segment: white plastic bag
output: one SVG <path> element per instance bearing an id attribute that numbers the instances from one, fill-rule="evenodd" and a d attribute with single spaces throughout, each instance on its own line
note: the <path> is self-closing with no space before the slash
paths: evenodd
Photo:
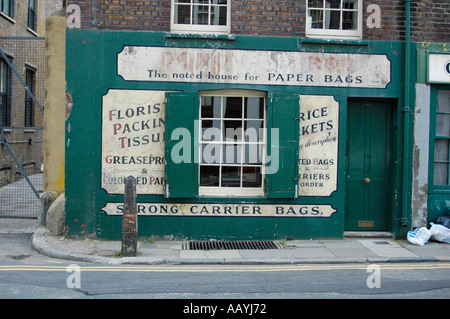
<path id="1" fill-rule="evenodd" d="M 413 244 L 422 246 L 426 244 L 431 236 L 431 232 L 425 227 L 421 227 L 407 233 L 407 240 L 411 243 Z"/>
<path id="2" fill-rule="evenodd" d="M 438 224 L 430 223 L 431 225 L 430 231 L 431 233 L 431 239 L 441 242 L 448 243 L 450 244 L 450 229 L 442 225 Z"/>

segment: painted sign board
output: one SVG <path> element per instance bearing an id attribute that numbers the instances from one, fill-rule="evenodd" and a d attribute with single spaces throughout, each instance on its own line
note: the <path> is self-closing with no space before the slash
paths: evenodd
<path id="1" fill-rule="evenodd" d="M 239 217 L 329 217 L 337 211 L 330 205 L 271 205 L 265 204 L 261 205 L 251 204 L 226 204 L 216 203 L 212 204 L 198 203 L 194 204 L 180 203 L 137 203 L 138 216 L 192 216 Z M 123 215 L 123 203 L 107 203 L 102 209 L 108 216 L 113 215 Z"/>
<path id="2" fill-rule="evenodd" d="M 332 192 L 337 190 L 338 141 L 339 115 L 339 103 L 331 96 L 307 95 L 300 95 L 299 135 L 299 173 L 298 196 L 330 196 Z"/>
<path id="3" fill-rule="evenodd" d="M 124 46 L 122 51 L 118 53 L 117 60 L 118 75 L 127 81 L 179 82 L 190 83 L 208 83 L 270 85 L 309 86 L 371 88 L 385 88 L 391 80 L 391 63 L 386 55 L 337 53 L 298 52 L 242 50 L 192 48 L 176 48 L 141 46 Z"/>
<path id="4" fill-rule="evenodd" d="M 123 194 L 126 177 L 133 175 L 136 179 L 137 194 L 164 194 L 164 166 L 165 162 L 164 153 L 164 134 L 165 130 L 164 113 L 164 92 L 160 91 L 138 90 L 120 90 L 110 89 L 102 98 L 102 133 L 101 186 L 109 194 Z"/>
<path id="5" fill-rule="evenodd" d="M 428 56 L 428 83 L 450 83 L 450 54 L 433 54 L 431 52 Z"/>

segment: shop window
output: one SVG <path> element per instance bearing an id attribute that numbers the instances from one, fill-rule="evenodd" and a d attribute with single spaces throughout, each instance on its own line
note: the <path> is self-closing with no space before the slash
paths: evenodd
<path id="1" fill-rule="evenodd" d="M 433 185 L 435 189 L 443 189 L 450 190 L 450 88 L 442 89 L 440 88 L 435 90 L 435 94 L 433 96 L 432 104 L 435 109 L 434 116 L 434 130 L 431 131 L 432 137 L 434 144 L 434 151 L 432 155 L 433 159 Z"/>
<path id="2" fill-rule="evenodd" d="M 30 94 L 26 91 L 25 94 L 25 99 L 24 126 L 27 127 L 33 127 L 35 123 L 34 114 L 34 102 Z M 34 69 L 26 68 L 26 74 L 25 81 L 26 85 L 32 94 L 34 94 L 35 90 L 35 80 L 36 72 Z"/>
<path id="3" fill-rule="evenodd" d="M 296 194 L 296 177 L 298 177 L 298 124 L 299 96 L 295 94 L 268 94 L 256 91 L 237 90 L 235 91 L 183 92 L 168 92 L 166 104 L 166 144 L 165 153 L 166 169 L 166 196 L 175 198 L 204 196 L 227 197 L 259 197 L 294 198 Z"/>
<path id="4" fill-rule="evenodd" d="M 362 0 L 308 0 L 307 5 L 306 36 L 313 38 L 325 38 L 348 39 L 362 39 Z"/>
<path id="5" fill-rule="evenodd" d="M 265 95 L 250 93 L 244 96 L 232 94 L 218 95 L 212 95 L 208 94 L 200 96 L 199 123 L 200 127 L 199 142 L 199 195 L 219 195 L 225 192 L 231 195 L 249 195 L 260 196 L 264 195 L 263 185 L 265 144 Z"/>
<path id="6" fill-rule="evenodd" d="M 0 0 L 0 11 L 4 14 L 10 17 L 14 16 L 13 15 L 13 0 Z"/>
<path id="7" fill-rule="evenodd" d="M 11 73 L 8 65 L 5 60 L 0 59 L 0 121 L 0 125 L 5 126 L 11 126 Z"/>
<path id="8" fill-rule="evenodd" d="M 228 34 L 230 31 L 230 11 L 231 1 L 227 0 L 172 0 L 171 27 L 171 32 L 190 33 L 215 33 Z"/>

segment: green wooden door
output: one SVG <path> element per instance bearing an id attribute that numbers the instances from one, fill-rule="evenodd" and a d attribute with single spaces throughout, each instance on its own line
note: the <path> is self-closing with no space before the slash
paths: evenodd
<path id="1" fill-rule="evenodd" d="M 386 231 L 389 227 L 390 209 L 391 177 L 393 134 L 392 125 L 392 106 L 388 103 L 377 101 L 350 101 L 348 107 L 348 136 L 347 145 L 348 165 L 346 187 L 346 202 L 345 231 L 353 230 Z"/>

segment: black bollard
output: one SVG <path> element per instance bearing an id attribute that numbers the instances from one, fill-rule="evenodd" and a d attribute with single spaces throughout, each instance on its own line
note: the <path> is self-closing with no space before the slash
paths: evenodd
<path id="1" fill-rule="evenodd" d="M 135 257 L 137 253 L 137 208 L 136 199 L 137 195 L 136 190 L 136 180 L 133 176 L 129 176 L 126 180 L 125 186 L 124 199 L 123 218 L 122 225 L 122 238 L 121 257 Z"/>

